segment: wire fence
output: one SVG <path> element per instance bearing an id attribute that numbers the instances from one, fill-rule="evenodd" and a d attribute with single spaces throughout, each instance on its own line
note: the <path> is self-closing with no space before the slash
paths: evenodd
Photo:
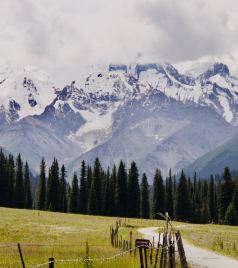
<path id="1" fill-rule="evenodd" d="M 146 267 L 161 267 L 165 268 L 171 262 L 168 267 L 174 268 L 179 258 L 183 268 L 187 268 L 187 265 L 180 232 L 175 230 L 171 227 L 170 232 L 168 229 L 168 220 L 163 232 L 158 234 L 156 239 L 147 240 L 143 239 L 138 239 L 138 235 L 133 235 L 131 230 L 125 237 L 130 240 L 123 239 L 123 236 L 119 232 L 122 224 L 118 221 L 115 228 L 110 227 L 110 234 L 108 243 L 95 244 L 92 239 L 92 244 L 85 243 L 79 244 L 68 244 L 56 242 L 53 244 L 44 243 L 40 244 L 28 243 L 17 245 L 13 243 L 4 243 L 0 244 L 0 260 L 1 258 L 0 268 L 19 268 L 34 268 L 47 267 L 52 268 L 56 267 L 59 268 L 63 267 L 68 268 L 115 268 L 134 268 L 141 267 L 142 262 L 145 262 Z M 138 241 L 143 242 L 148 242 L 147 246 L 143 245 L 137 244 Z M 21 257 L 23 252 L 24 259 Z"/>

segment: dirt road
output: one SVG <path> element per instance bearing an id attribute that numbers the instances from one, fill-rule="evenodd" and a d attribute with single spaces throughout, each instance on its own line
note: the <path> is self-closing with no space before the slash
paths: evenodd
<path id="1" fill-rule="evenodd" d="M 197 247 L 191 244 L 185 240 L 183 238 L 183 242 L 186 255 L 188 262 L 194 266 L 194 267 L 209 268 L 238 268 L 238 260 L 233 259 L 229 257 L 223 256 L 208 250 Z M 151 227 L 147 228 L 142 228 L 138 230 L 145 238 L 150 239 L 155 238 L 155 242 L 157 242 L 158 233 L 155 231 L 159 228 L 155 227 Z"/>

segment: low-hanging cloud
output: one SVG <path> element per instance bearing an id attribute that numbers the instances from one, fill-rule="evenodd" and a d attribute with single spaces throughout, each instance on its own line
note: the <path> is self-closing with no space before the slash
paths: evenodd
<path id="1" fill-rule="evenodd" d="M 238 23 L 237 17 L 238 9 L 238 4 L 236 0 L 133 0 L 39 0 L 1 0 L 0 5 L 1 14 L 0 19 L 0 50 L 2 62 L 7 61 L 15 61 L 24 65 L 31 64 L 37 65 L 49 71 L 57 79 L 70 79 L 78 75 L 79 66 L 90 64 L 117 62 L 132 62 L 139 58 L 149 62 L 162 61 L 179 62 L 187 60 L 195 60 L 200 57 L 228 53 L 235 49 L 238 37 L 236 30 Z"/>

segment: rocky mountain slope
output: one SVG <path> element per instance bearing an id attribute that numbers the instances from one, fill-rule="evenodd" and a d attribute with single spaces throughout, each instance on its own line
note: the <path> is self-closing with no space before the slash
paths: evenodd
<path id="1" fill-rule="evenodd" d="M 7 66 L 0 66 L 0 145 L 16 154 L 20 152 L 29 161 L 31 166 L 37 171 L 40 159 L 43 155 L 48 163 L 54 156 L 58 158 L 60 162 L 66 162 L 69 169 L 69 174 L 78 169 L 82 158 L 91 163 L 97 155 L 101 158 L 104 165 L 112 165 L 123 159 L 129 164 L 131 160 L 136 160 L 141 168 L 141 172 L 146 171 L 151 177 L 155 168 L 159 167 L 166 174 L 170 167 L 176 172 L 230 139 L 237 133 L 238 113 L 238 80 L 225 63 L 215 62 L 197 75 L 183 74 L 170 64 L 141 64 L 121 65 L 113 64 L 103 67 L 94 68 L 94 72 L 80 77 L 62 89 L 57 89 L 47 74 L 35 67 L 18 68 Z"/>

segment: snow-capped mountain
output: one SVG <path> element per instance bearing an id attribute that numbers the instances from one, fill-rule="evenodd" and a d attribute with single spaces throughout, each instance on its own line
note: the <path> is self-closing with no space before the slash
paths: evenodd
<path id="1" fill-rule="evenodd" d="M 95 68 L 93 72 L 81 76 L 62 89 L 57 89 L 51 81 L 48 75 L 35 67 L 27 67 L 22 69 L 5 66 L 0 67 L 0 144 L 8 150 L 14 153 L 21 152 L 35 170 L 37 168 L 42 155 L 50 162 L 55 155 L 62 162 L 67 162 L 70 173 L 78 169 L 80 161 L 84 159 L 90 163 L 97 156 L 101 157 L 104 165 L 111 165 L 123 159 L 128 163 L 135 159 L 144 171 L 150 172 L 159 166 L 166 173 L 170 167 L 176 171 L 184 167 L 228 140 L 237 132 L 238 114 L 238 78 L 230 72 L 229 66 L 221 62 L 214 62 L 200 73 L 195 74 L 194 70 L 181 73 L 172 65 L 168 63 L 156 64 L 111 64 L 107 66 Z"/>
<path id="2" fill-rule="evenodd" d="M 23 69 L 13 66 L 6 65 L 4 66 L 0 66 L 0 102 L 1 124 L 3 119 L 8 123 L 16 121 L 30 115 L 37 115 L 42 113 L 47 105 L 55 98 L 55 93 L 53 88 L 53 84 L 47 74 L 35 67 L 29 66 Z"/>

